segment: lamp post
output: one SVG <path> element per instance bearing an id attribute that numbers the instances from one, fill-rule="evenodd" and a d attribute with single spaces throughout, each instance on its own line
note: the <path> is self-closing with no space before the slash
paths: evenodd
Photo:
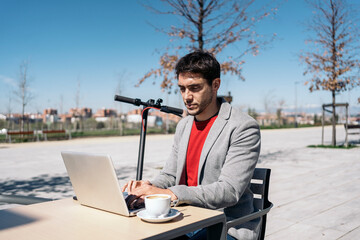
<path id="1" fill-rule="evenodd" d="M 294 120 L 295 128 L 299 127 L 298 126 L 297 119 L 297 84 L 301 82 L 300 81 L 296 81 L 294 82 L 295 86 L 295 122 Z"/>

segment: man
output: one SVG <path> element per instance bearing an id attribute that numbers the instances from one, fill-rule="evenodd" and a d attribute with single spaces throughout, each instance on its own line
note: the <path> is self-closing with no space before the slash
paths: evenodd
<path id="1" fill-rule="evenodd" d="M 249 183 L 259 156 L 260 148 L 260 134 L 257 122 L 247 115 L 233 108 L 222 99 L 217 98 L 217 92 L 220 86 L 220 64 L 211 54 L 200 51 L 196 51 L 189 54 L 180 59 L 176 66 L 176 73 L 181 94 L 189 115 L 181 120 L 177 126 L 171 155 L 160 174 L 153 181 L 130 181 L 123 187 L 123 191 L 127 188 L 128 192 L 138 199 L 150 194 L 166 193 L 171 195 L 172 200 L 180 204 L 188 204 L 213 209 L 223 208 L 228 219 L 237 218 L 254 212 L 252 193 L 249 188 Z M 256 239 L 259 229 L 259 219 L 242 225 L 239 229 L 231 228 L 227 234 L 239 239 Z"/>

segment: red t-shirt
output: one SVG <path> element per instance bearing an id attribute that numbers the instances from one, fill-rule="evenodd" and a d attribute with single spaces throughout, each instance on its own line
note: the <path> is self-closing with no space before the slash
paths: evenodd
<path id="1" fill-rule="evenodd" d="M 194 121 L 191 132 L 187 150 L 185 170 L 185 175 L 186 185 L 191 186 L 197 186 L 198 184 L 197 180 L 198 176 L 199 161 L 203 146 L 207 136 L 213 124 L 217 117 L 217 115 L 205 121 Z"/>

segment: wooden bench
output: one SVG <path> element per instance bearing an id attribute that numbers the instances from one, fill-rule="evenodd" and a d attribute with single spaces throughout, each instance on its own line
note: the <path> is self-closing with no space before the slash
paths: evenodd
<path id="1" fill-rule="evenodd" d="M 353 135 L 360 134 L 360 124 L 348 124 L 347 127 L 348 131 L 348 135 Z M 346 125 L 343 126 L 346 128 Z"/>
<path id="2" fill-rule="evenodd" d="M 8 135 L 29 135 L 34 134 L 34 131 L 19 131 L 15 132 L 7 132 Z"/>
<path id="3" fill-rule="evenodd" d="M 11 136 L 22 135 L 34 135 L 34 131 L 12 131 L 14 132 L 8 131 L 6 134 L 7 138 L 8 136 L 9 142 L 10 144 L 11 142 Z"/>
<path id="4" fill-rule="evenodd" d="M 360 124 L 344 124 L 345 131 L 346 133 L 345 140 L 345 144 L 347 147 L 348 143 L 348 135 L 360 135 Z"/>
<path id="5" fill-rule="evenodd" d="M 44 140 L 47 141 L 47 134 L 59 134 L 64 133 L 65 135 L 66 131 L 64 130 L 43 130 L 42 132 L 44 136 Z"/>
<path id="6" fill-rule="evenodd" d="M 34 138 L 35 136 L 38 142 L 39 140 L 39 135 L 43 135 L 45 141 L 47 141 L 47 134 L 64 134 L 67 132 L 64 130 L 45 130 L 41 131 L 42 130 L 38 131 L 18 131 L 10 132 L 12 131 L 7 132 L 7 136 L 9 140 L 9 144 L 12 141 L 11 136 L 14 135 L 34 135 Z M 71 139 L 71 134 L 69 131 L 69 139 Z"/>

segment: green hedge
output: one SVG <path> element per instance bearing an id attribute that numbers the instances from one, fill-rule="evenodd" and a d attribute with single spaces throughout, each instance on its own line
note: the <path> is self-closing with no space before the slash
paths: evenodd
<path id="1" fill-rule="evenodd" d="M 286 124 L 288 125 L 284 125 L 278 126 L 279 125 L 264 126 L 260 126 L 260 129 L 282 129 L 291 128 L 295 128 L 294 125 L 295 124 Z M 315 125 L 307 124 L 302 124 L 300 125 L 299 123 L 298 128 L 312 127 L 316 127 Z"/>

